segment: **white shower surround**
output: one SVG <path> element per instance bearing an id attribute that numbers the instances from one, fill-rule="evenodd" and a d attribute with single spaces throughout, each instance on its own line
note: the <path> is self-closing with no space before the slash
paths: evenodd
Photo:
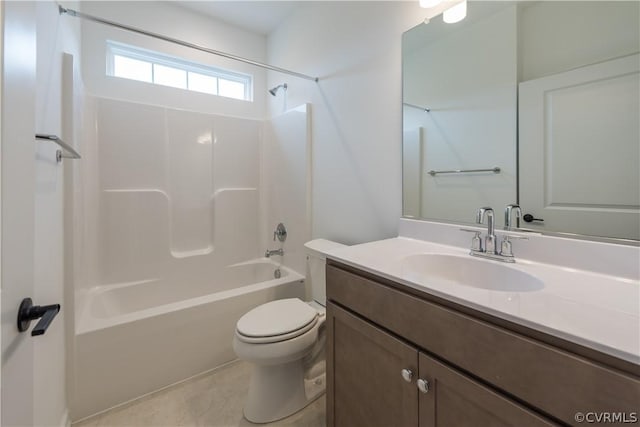
<path id="1" fill-rule="evenodd" d="M 308 207 L 310 139 L 306 104 L 270 120 L 243 119 L 95 97 L 86 102 L 95 118 L 84 126 L 90 131 L 84 142 L 79 197 L 83 202 L 75 208 L 79 221 L 75 267 L 75 320 L 72 419 L 76 421 L 236 359 L 231 346 L 236 321 L 251 308 L 271 300 L 295 297 L 305 299 L 303 243 L 310 238 Z M 282 220 L 290 230 L 285 244 L 271 242 L 272 227 Z M 285 255 L 281 260 L 261 258 L 266 248 L 284 247 Z M 281 269 L 282 277 L 274 279 L 275 268 Z"/>
<path id="2" fill-rule="evenodd" d="M 265 248 L 259 248 L 261 229 L 260 215 L 261 157 L 263 121 L 229 117 L 94 97 L 95 113 L 95 154 L 87 160 L 86 195 L 98 194 L 96 200 L 86 206 L 87 228 L 97 232 L 87 244 L 89 266 L 86 281 L 79 286 L 85 290 L 97 286 L 171 277 L 199 277 L 224 266 L 260 257 Z"/>

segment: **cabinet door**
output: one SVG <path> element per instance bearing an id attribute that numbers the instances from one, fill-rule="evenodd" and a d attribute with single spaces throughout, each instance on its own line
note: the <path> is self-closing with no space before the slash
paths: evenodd
<path id="1" fill-rule="evenodd" d="M 337 427 L 418 426 L 418 391 L 415 385 L 417 375 L 418 353 L 416 349 L 395 338 L 369 323 L 328 302 L 327 307 L 328 338 L 327 343 L 327 417 L 328 425 Z M 413 374 L 409 381 L 404 379 L 402 373 L 403 369 L 409 369 Z"/>
<path id="2" fill-rule="evenodd" d="M 421 390 L 419 401 L 420 427 L 478 427 L 526 426 L 531 427 L 556 425 L 504 396 L 486 387 L 457 371 L 420 352 L 419 363 L 420 380 L 426 380 L 428 384 L 428 391 Z"/>

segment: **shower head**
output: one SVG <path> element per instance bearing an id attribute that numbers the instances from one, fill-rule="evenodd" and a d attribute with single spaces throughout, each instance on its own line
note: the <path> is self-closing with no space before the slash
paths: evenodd
<path id="1" fill-rule="evenodd" d="M 282 88 L 286 91 L 288 86 L 287 85 L 286 83 L 283 83 L 269 90 L 269 92 L 272 96 L 276 96 L 277 91 L 281 88 Z"/>

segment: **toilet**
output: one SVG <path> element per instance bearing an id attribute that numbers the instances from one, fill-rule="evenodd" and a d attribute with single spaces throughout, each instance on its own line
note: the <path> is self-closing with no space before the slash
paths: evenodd
<path id="1" fill-rule="evenodd" d="M 254 364 L 250 382 L 248 396 L 244 409 L 244 418 L 255 423 L 265 423 L 279 420 L 299 411 L 324 393 L 326 384 L 324 359 L 326 286 L 325 279 L 326 251 L 345 246 L 338 243 L 322 239 L 316 239 L 305 244 L 307 255 L 307 279 L 310 283 L 312 301 L 305 302 L 297 298 L 282 299 L 269 302 L 252 309 L 239 319 L 236 326 L 233 347 L 238 358 Z"/>

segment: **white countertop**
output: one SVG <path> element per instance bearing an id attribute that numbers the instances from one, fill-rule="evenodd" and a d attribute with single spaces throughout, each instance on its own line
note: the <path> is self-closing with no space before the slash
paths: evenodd
<path id="1" fill-rule="evenodd" d="M 326 254 L 329 258 L 405 285 L 515 323 L 546 333 L 636 364 L 640 364 L 640 280 L 626 278 L 520 259 L 507 267 L 531 274 L 544 282 L 544 289 L 525 292 L 495 291 L 419 277 L 407 268 L 403 258 L 414 254 L 432 253 L 462 256 L 470 256 L 467 249 L 403 237 L 389 239 L 331 250 Z M 505 264 L 498 261 L 482 260 L 491 263 Z"/>

